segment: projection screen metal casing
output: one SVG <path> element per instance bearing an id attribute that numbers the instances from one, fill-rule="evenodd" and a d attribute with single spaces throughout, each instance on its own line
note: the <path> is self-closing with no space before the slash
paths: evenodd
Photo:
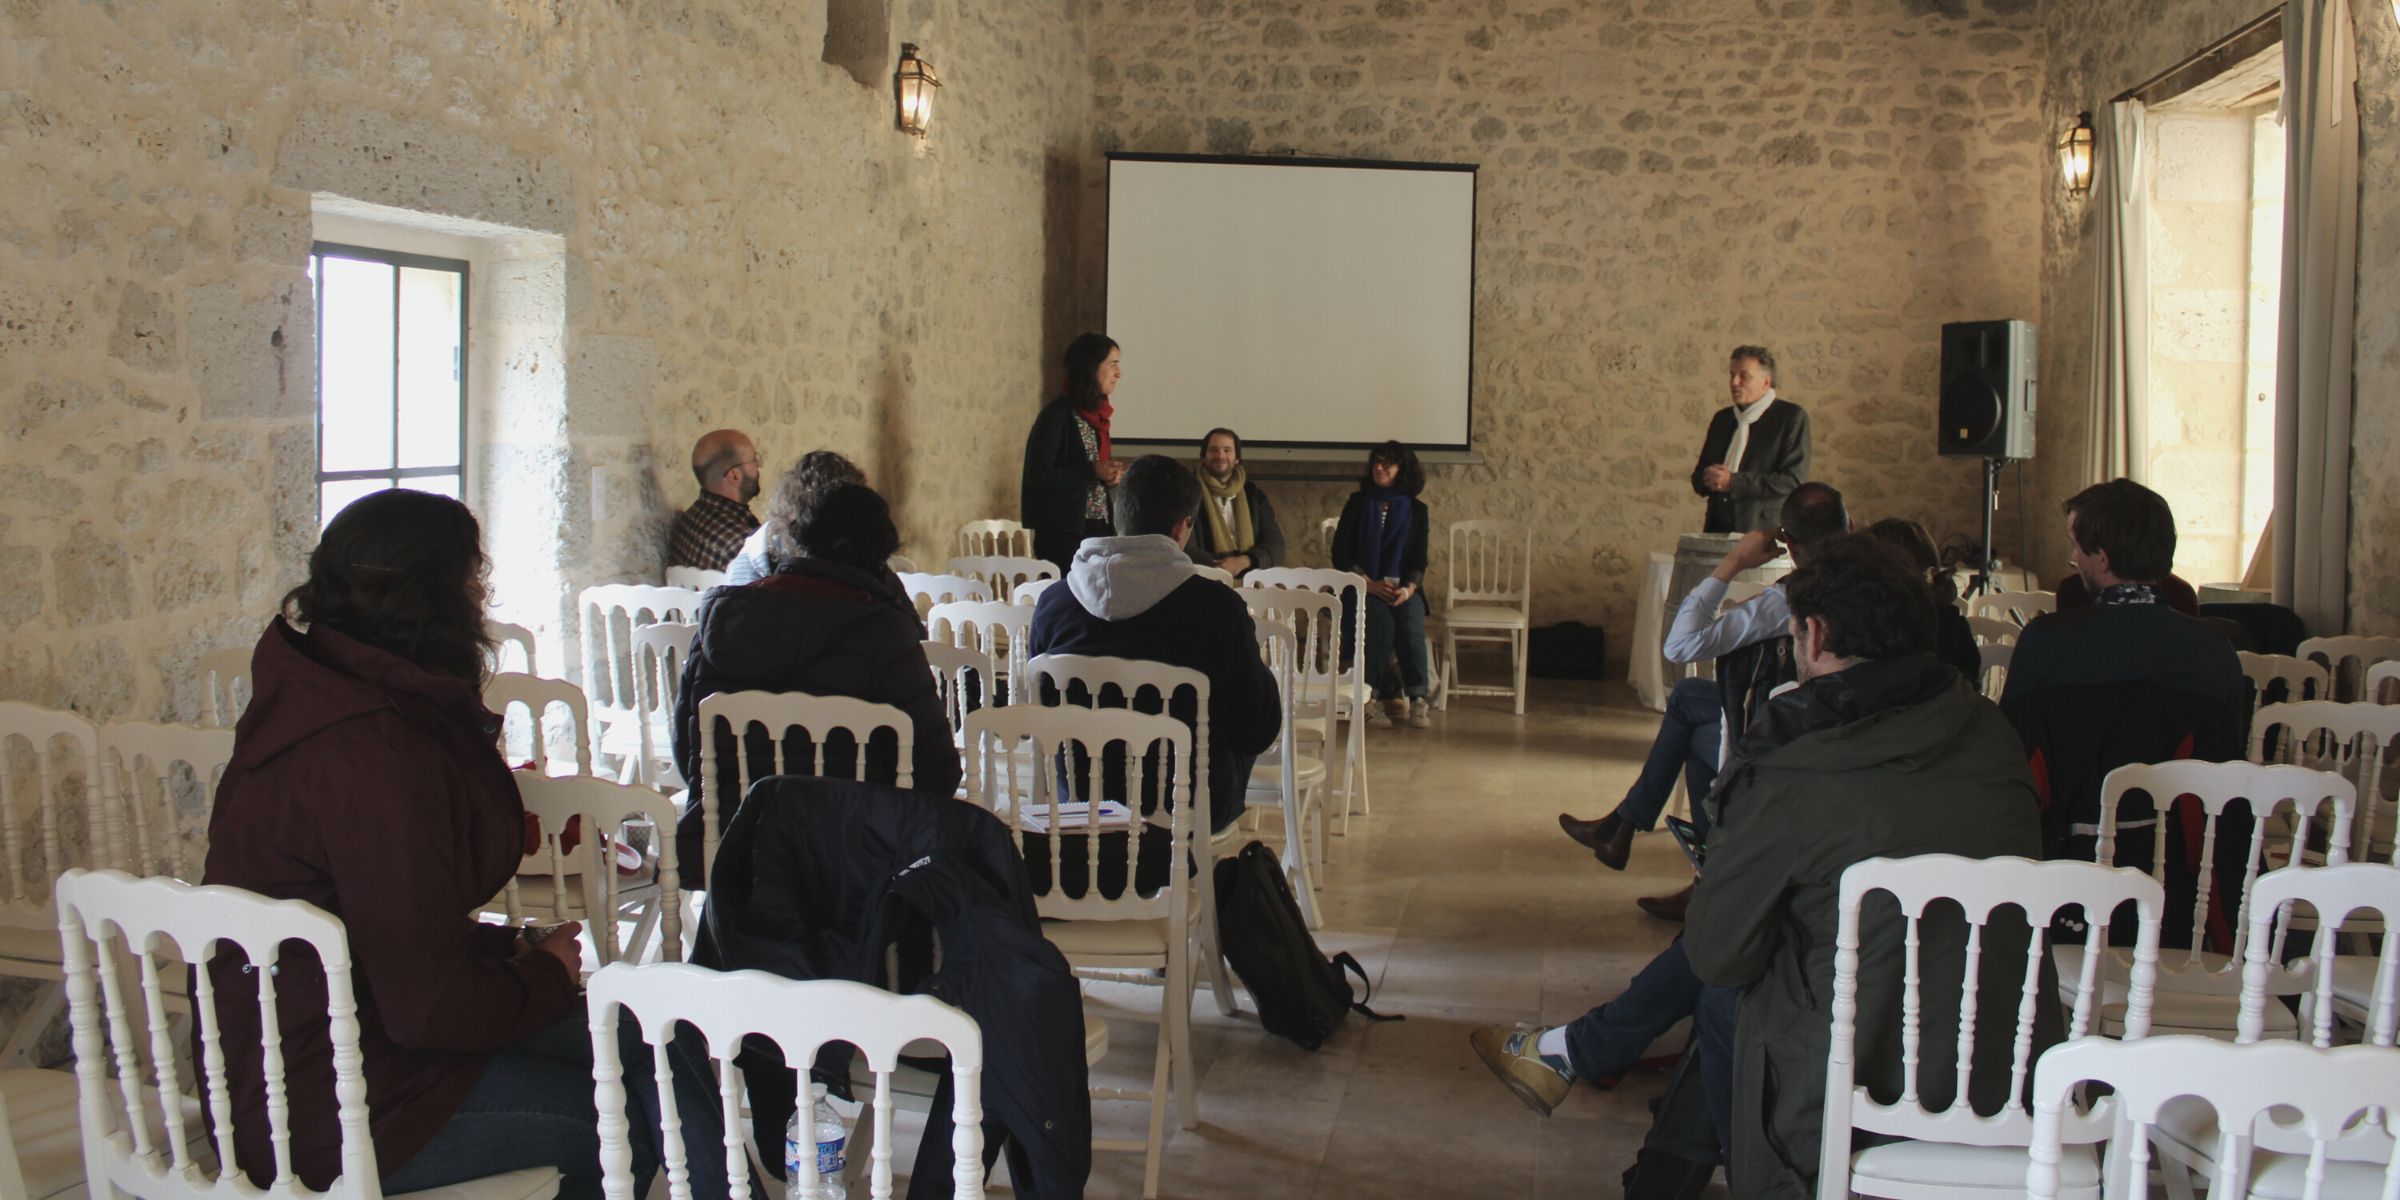
<path id="1" fill-rule="evenodd" d="M 1423 449 L 1467 450 L 1470 445 L 1476 167 L 1469 165 L 1113 154 L 1109 163 L 1107 332 L 1121 344 L 1126 374 L 1114 397 L 1113 436 L 1119 440 L 1195 442 L 1213 426 L 1231 427 L 1256 446 L 1354 448 L 1395 438 Z"/>

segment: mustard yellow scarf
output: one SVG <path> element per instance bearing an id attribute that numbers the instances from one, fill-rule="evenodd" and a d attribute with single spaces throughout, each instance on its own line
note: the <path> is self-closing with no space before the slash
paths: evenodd
<path id="1" fill-rule="evenodd" d="M 1207 519 L 1211 547 L 1218 556 L 1246 553 L 1255 546 L 1255 535 L 1251 512 L 1246 500 L 1246 469 L 1238 466 L 1222 485 L 1205 469 L 1197 473 L 1204 492 L 1203 508 Z M 1234 520 L 1231 530 L 1227 527 L 1219 501 L 1231 498 Z"/>

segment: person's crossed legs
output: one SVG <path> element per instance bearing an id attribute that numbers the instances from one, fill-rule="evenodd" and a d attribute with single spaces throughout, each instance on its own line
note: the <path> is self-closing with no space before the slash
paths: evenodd
<path id="1" fill-rule="evenodd" d="M 1637 1066 L 1646 1050 L 1678 1022 L 1692 1015 L 1704 986 L 1690 966 L 1679 937 L 1644 967 L 1623 993 L 1567 1025 L 1545 1028 L 1492 1026 L 1472 1031 L 1469 1041 L 1483 1061 L 1521 1101 L 1546 1117 L 1579 1078 L 1605 1088 Z"/>
<path id="2" fill-rule="evenodd" d="M 1597 820 L 1584 821 L 1563 812 L 1558 819 L 1569 837 L 1590 849 L 1602 864 L 1621 871 L 1627 865 L 1633 833 L 1653 830 L 1673 794 L 1677 771 L 1682 771 L 1693 803 L 1695 825 L 1704 833 L 1708 819 L 1698 802 L 1715 782 L 1723 720 L 1720 690 L 1715 680 L 1695 677 L 1679 681 L 1670 692 L 1664 718 L 1641 771 L 1617 808 Z"/>

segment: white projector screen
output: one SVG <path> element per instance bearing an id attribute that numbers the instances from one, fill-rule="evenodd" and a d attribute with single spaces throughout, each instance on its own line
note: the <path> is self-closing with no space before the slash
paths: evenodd
<path id="1" fill-rule="evenodd" d="M 1122 346 L 1125 376 L 1114 397 L 1113 437 L 1128 441 L 1196 442 L 1211 427 L 1226 426 L 1260 446 L 1353 448 L 1396 439 L 1424 449 L 1469 449 L 1476 174 L 1473 166 L 1120 154 L 1109 158 L 1107 333 Z"/>

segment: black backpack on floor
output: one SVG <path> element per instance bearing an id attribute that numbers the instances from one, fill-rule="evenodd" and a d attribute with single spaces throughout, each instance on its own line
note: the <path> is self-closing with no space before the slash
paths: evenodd
<path id="1" fill-rule="evenodd" d="M 1254 840 L 1236 855 L 1215 864 L 1215 890 L 1220 944 L 1231 967 L 1251 993 L 1263 1028 L 1314 1052 L 1353 1010 L 1377 1022 L 1403 1018 L 1378 1014 L 1356 998 L 1345 971 L 1356 973 L 1363 992 L 1369 983 L 1363 968 L 1347 951 L 1327 960 L 1311 937 L 1274 851 Z"/>

